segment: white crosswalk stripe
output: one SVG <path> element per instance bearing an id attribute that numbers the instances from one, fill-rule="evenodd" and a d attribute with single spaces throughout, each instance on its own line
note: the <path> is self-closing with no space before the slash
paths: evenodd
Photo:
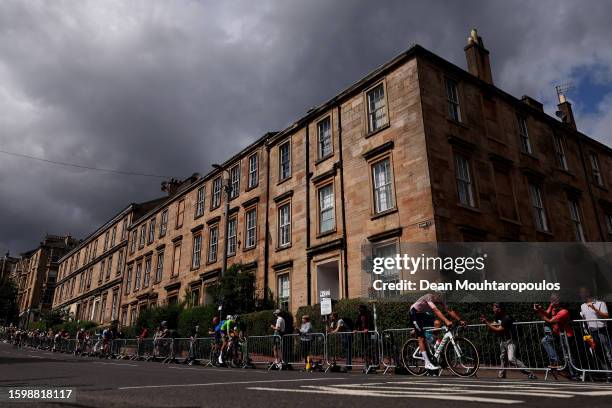
<path id="1" fill-rule="evenodd" d="M 426 379 L 416 380 L 375 382 L 341 383 L 330 385 L 302 385 L 295 388 L 251 387 L 247 389 L 259 391 L 330 395 L 343 396 L 359 396 L 385 398 L 401 398 L 458 401 L 507 405 L 524 403 L 526 398 L 570 399 L 576 397 L 593 397 L 612 396 L 612 386 L 600 384 L 581 384 L 510 381 L 496 382 L 484 380 L 462 380 L 440 381 Z"/>

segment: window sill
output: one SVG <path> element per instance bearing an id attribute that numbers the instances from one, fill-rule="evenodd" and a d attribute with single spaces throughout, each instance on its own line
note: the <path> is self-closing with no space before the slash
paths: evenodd
<path id="1" fill-rule="evenodd" d="M 290 180 L 291 180 L 292 176 L 289 176 L 277 182 L 276 185 L 278 186 Z"/>
<path id="2" fill-rule="evenodd" d="M 290 244 L 280 247 L 276 247 L 275 252 L 280 252 L 291 248 L 292 246 L 292 244 Z"/>
<path id="3" fill-rule="evenodd" d="M 560 167 L 556 167 L 556 170 L 561 173 L 571 177 L 574 178 L 575 178 L 575 174 L 571 172 L 567 169 L 562 168 Z"/>
<path id="4" fill-rule="evenodd" d="M 256 245 L 253 245 L 255 246 L 245 247 L 243 248 L 242 251 L 244 253 L 252 251 L 256 249 Z"/>
<path id="5" fill-rule="evenodd" d="M 390 128 L 390 123 L 387 123 L 387 124 L 373 131 L 370 131 L 366 133 L 365 137 L 366 139 L 371 137 L 377 134 L 382 132 L 387 129 Z"/>
<path id="6" fill-rule="evenodd" d="M 520 154 L 534 160 L 539 161 L 538 157 L 533 154 L 534 153 L 529 153 L 522 150 L 520 150 Z"/>
<path id="7" fill-rule="evenodd" d="M 245 190 L 245 192 L 246 192 L 256 189 L 258 187 L 259 183 L 258 183 L 250 187 L 247 187 Z"/>
<path id="8" fill-rule="evenodd" d="M 197 214 L 194 216 L 194 220 L 200 218 L 204 215 L 204 212 L 200 213 L 202 214 Z"/>
<path id="9" fill-rule="evenodd" d="M 198 271 L 200 269 L 201 265 L 196 266 L 198 267 L 191 266 L 190 271 Z"/>
<path id="10" fill-rule="evenodd" d="M 396 207 L 394 207 L 394 208 L 380 212 L 375 214 L 370 217 L 370 220 L 375 220 L 386 216 L 398 212 L 398 208 Z"/>
<path id="11" fill-rule="evenodd" d="M 501 216 L 500 215 L 500 219 L 505 222 L 515 225 L 520 226 L 522 226 L 522 224 L 520 221 L 508 218 Z"/>
<path id="12" fill-rule="evenodd" d="M 335 227 L 334 229 L 320 233 L 315 236 L 316 239 L 324 238 L 324 237 L 332 235 L 336 233 L 337 231 Z"/>
<path id="13" fill-rule="evenodd" d="M 327 155 L 316 160 L 314 164 L 317 166 L 322 163 L 333 157 L 334 155 L 333 150 L 331 153 Z"/>
<path id="14" fill-rule="evenodd" d="M 608 192 L 609 190 L 606 186 L 601 184 L 595 183 L 593 183 L 594 186 L 599 189 L 605 192 Z"/>
<path id="15" fill-rule="evenodd" d="M 548 231 L 547 231 L 536 229 L 536 233 L 539 234 L 547 236 L 552 238 L 555 235 L 552 232 Z"/>
<path id="16" fill-rule="evenodd" d="M 454 120 L 454 119 L 447 117 L 447 121 L 452 124 L 460 127 L 466 129 L 470 129 L 470 128 L 466 123 Z"/>
<path id="17" fill-rule="evenodd" d="M 211 261 L 212 260 L 207 260 L 206 265 L 207 266 L 213 265 L 214 264 L 218 262 L 216 258 L 215 260 Z"/>
<path id="18" fill-rule="evenodd" d="M 460 203 L 459 201 L 456 205 L 460 208 L 471 211 L 475 213 L 480 214 L 482 213 L 482 211 L 476 207 L 474 207 Z"/>

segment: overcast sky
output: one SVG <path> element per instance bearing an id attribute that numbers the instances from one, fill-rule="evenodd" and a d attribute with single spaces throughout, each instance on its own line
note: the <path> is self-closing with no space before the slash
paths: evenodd
<path id="1" fill-rule="evenodd" d="M 51 1 L 3 0 L 0 4 L 0 150 L 99 167 L 185 177 L 194 172 L 207 173 L 213 160 L 220 162 L 269 130 L 280 130 L 304 114 L 312 106 L 320 104 L 416 42 L 460 66 L 465 67 L 463 50 L 470 28 L 477 27 L 491 55 L 495 85 L 519 97 L 526 93 L 545 103 L 547 111 L 555 111 L 554 85 L 571 80 L 575 87 L 570 93 L 580 130 L 612 145 L 612 2 L 608 1 L 347 1 L 132 1 Z M 35 247 L 46 232 L 84 237 L 129 203 L 159 197 L 161 179 L 103 173 L 43 163 L 0 154 L 0 251 L 16 253 Z"/>

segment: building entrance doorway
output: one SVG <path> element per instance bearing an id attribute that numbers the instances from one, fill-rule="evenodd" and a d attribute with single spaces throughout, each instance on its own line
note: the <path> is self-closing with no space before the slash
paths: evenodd
<path id="1" fill-rule="evenodd" d="M 338 260 L 332 260 L 332 261 L 320 263 L 316 265 L 317 277 L 317 287 L 316 298 L 318 303 L 320 301 L 319 294 L 321 290 L 330 290 L 330 295 L 333 300 L 338 300 L 340 297 L 340 266 Z"/>

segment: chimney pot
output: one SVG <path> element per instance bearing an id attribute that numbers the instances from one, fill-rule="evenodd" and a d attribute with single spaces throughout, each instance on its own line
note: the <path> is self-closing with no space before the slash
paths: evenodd
<path id="1" fill-rule="evenodd" d="M 489 57 L 489 51 L 484 46 L 482 39 L 478 34 L 476 28 L 473 28 L 468 39 L 468 43 L 464 49 L 466 57 L 468 70 L 471 74 L 488 83 L 493 85 L 493 82 Z"/>

